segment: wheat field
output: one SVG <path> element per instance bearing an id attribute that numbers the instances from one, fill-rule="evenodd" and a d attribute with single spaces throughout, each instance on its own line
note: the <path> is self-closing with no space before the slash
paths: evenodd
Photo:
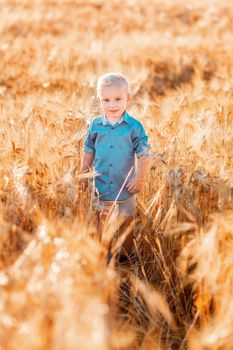
<path id="1" fill-rule="evenodd" d="M 233 346 L 233 255 L 233 58 L 233 2 L 226 0 L 175 0 L 130 0 L 120 1 L 80 0 L 1 0 L 0 5 L 0 140 L 0 268 L 0 350 L 37 350 L 41 349 L 64 350 L 177 350 L 231 350 Z M 91 203 L 92 192 L 84 189 L 80 177 L 83 141 L 87 126 L 92 117 L 100 113 L 95 88 L 98 77 L 108 71 L 120 71 L 129 78 L 133 99 L 129 112 L 144 123 L 153 151 L 152 164 L 149 176 L 137 198 L 137 205 L 134 248 L 139 260 L 126 267 L 112 264 L 106 266 L 107 249 L 95 239 L 96 225 Z"/>

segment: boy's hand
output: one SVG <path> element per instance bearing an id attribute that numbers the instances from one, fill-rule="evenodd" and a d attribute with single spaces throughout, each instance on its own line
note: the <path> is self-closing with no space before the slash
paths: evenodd
<path id="1" fill-rule="evenodd" d="M 80 176 L 79 179 L 79 185 L 81 190 L 85 192 L 87 190 L 90 188 L 90 179 L 84 176 L 86 175 L 84 174 Z"/>
<path id="2" fill-rule="evenodd" d="M 139 192 L 142 186 L 142 181 L 140 177 L 138 176 L 133 177 L 131 180 L 130 180 L 126 186 L 129 191 L 130 192 L 135 193 Z"/>

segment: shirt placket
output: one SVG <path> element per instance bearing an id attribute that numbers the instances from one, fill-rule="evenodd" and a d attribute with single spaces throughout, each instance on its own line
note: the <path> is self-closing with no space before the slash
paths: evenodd
<path id="1" fill-rule="evenodd" d="M 109 129 L 110 145 L 110 153 L 111 155 L 108 166 L 109 170 L 109 184 L 112 192 L 113 191 L 114 193 L 114 172 L 115 168 L 114 159 L 113 161 L 114 157 L 113 157 L 115 150 L 114 137 L 115 127 L 117 126 L 109 125 Z"/>

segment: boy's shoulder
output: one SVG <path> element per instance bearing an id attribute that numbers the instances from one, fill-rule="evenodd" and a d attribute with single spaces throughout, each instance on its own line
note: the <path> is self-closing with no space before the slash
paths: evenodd
<path id="1" fill-rule="evenodd" d="M 125 120 L 133 126 L 136 127 L 140 127 L 142 124 L 139 120 L 132 116 L 128 113 L 126 111 L 125 116 Z"/>
<path id="2" fill-rule="evenodd" d="M 102 115 L 97 115 L 99 116 L 95 116 L 91 118 L 88 122 L 89 127 L 91 127 L 97 124 L 100 124 L 102 121 Z"/>
<path id="3" fill-rule="evenodd" d="M 98 116 L 94 116 L 91 121 L 92 123 L 97 124 L 101 122 L 102 122 L 103 115 L 96 115 Z"/>

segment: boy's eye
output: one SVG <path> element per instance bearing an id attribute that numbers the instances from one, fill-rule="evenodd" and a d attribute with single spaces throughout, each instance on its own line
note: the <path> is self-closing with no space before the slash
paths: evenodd
<path id="1" fill-rule="evenodd" d="M 119 101 L 122 99 L 120 98 L 115 99 L 118 101 Z"/>
<path id="2" fill-rule="evenodd" d="M 103 99 L 104 102 L 109 102 L 109 99 Z"/>

